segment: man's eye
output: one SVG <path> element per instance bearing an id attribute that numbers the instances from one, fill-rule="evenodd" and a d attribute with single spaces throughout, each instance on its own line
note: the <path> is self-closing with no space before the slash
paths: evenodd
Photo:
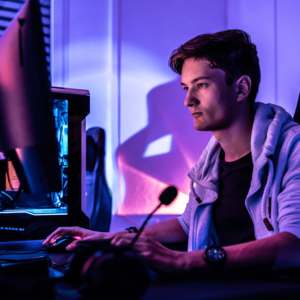
<path id="1" fill-rule="evenodd" d="M 183 89 L 186 93 L 188 90 L 188 88 L 187 87 L 183 87 Z"/>
<path id="2" fill-rule="evenodd" d="M 207 87 L 207 84 L 203 83 L 199 83 L 198 86 L 198 88 L 203 88 Z"/>

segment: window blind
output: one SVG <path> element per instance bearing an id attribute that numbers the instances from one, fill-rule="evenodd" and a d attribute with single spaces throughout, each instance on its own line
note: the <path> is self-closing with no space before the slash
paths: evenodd
<path id="1" fill-rule="evenodd" d="M 26 0 L 0 0 L 0 38 L 6 29 L 17 14 Z M 49 79 L 51 82 L 50 69 L 51 71 L 50 64 L 50 25 L 50 16 L 51 8 L 50 10 L 51 0 L 39 0 L 41 7 L 41 11 L 43 28 L 45 48 L 47 64 L 47 67 L 49 75 Z"/>

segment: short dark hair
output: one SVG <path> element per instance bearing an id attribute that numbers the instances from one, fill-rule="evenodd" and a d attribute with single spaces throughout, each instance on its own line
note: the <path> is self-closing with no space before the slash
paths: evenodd
<path id="1" fill-rule="evenodd" d="M 248 75 L 252 82 L 251 90 L 248 98 L 251 103 L 254 103 L 259 87 L 261 76 L 259 62 L 256 47 L 251 41 L 250 36 L 242 30 L 228 30 L 210 34 L 202 34 L 188 41 L 177 49 L 173 51 L 169 61 L 169 65 L 173 71 L 178 74 L 182 74 L 182 67 L 185 59 L 191 58 L 207 60 L 213 68 L 218 68 L 224 70 L 226 73 L 225 80 L 227 85 L 231 85 L 234 81 L 244 75 Z"/>

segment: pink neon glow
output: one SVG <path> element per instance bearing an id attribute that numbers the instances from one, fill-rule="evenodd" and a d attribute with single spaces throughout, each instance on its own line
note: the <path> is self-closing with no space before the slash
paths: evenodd
<path id="1" fill-rule="evenodd" d="M 48 243 L 50 244 L 56 242 L 57 240 L 58 239 L 63 236 L 59 235 L 55 235 Z M 77 240 L 80 240 L 83 239 L 79 236 L 71 236 Z M 45 242 L 42 243 L 45 244 Z"/>
<path id="2" fill-rule="evenodd" d="M 147 214 L 151 212 L 159 203 L 158 197 L 162 190 L 166 188 L 169 184 L 164 183 L 156 179 L 121 162 L 120 163 L 122 170 L 125 175 L 126 185 L 126 192 L 124 202 L 119 204 L 118 214 L 122 215 L 131 214 Z M 188 199 L 188 195 L 183 193 L 180 190 L 177 198 L 168 206 L 162 206 L 155 214 L 180 214 L 184 209 L 186 205 Z M 188 185 L 188 179 L 187 182 Z"/>

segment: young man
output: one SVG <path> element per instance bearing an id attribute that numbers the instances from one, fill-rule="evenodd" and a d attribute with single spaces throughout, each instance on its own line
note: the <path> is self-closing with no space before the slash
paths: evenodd
<path id="1" fill-rule="evenodd" d="M 145 227 L 144 233 L 134 246 L 134 250 L 143 257 L 154 270 L 174 273 L 194 271 L 198 272 L 232 270 L 239 268 L 260 268 L 270 269 L 294 267 L 300 267 L 300 128 L 283 108 L 272 104 L 254 103 L 260 83 L 260 71 L 256 48 L 246 33 L 240 30 L 230 30 L 211 34 L 200 35 L 187 42 L 173 52 L 169 62 L 172 69 L 182 76 L 182 85 L 186 93 L 185 103 L 194 119 L 194 127 L 200 131 L 212 131 L 213 136 L 197 163 L 188 174 L 191 180 L 191 190 L 188 204 L 181 217 Z M 135 235 L 126 231 L 117 233 L 101 233 L 79 228 L 59 228 L 46 239 L 47 244 L 54 236 L 70 234 L 85 240 L 110 239 L 113 245 L 127 245 Z M 160 243 L 183 242 L 188 241 L 188 252 L 178 252 L 167 249 Z M 73 250 L 80 241 L 75 241 L 66 249 Z"/>

